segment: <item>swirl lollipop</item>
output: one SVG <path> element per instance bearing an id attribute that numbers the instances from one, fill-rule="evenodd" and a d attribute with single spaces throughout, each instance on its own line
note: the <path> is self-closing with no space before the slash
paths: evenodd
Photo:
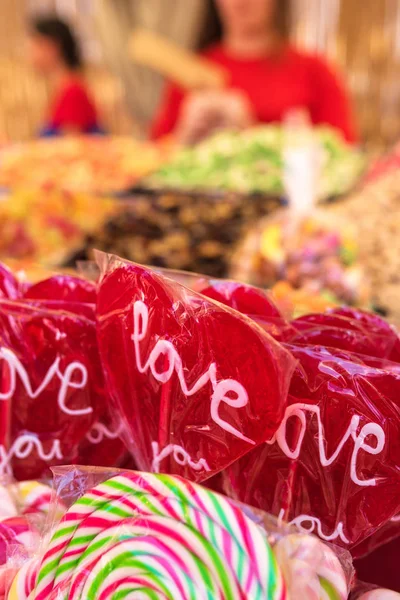
<path id="1" fill-rule="evenodd" d="M 31 591 L 33 590 L 36 582 L 38 571 L 39 561 L 36 557 L 26 562 L 17 572 L 13 580 L 7 596 L 7 600 L 27 600 L 30 596 Z"/>
<path id="2" fill-rule="evenodd" d="M 60 523 L 41 564 L 35 594 L 35 600 L 94 598 L 138 597 L 183 600 L 202 599 L 237 600 L 283 600 L 287 597 L 281 573 L 271 549 L 262 531 L 227 499 L 177 477 L 130 473 L 109 480 L 88 492 L 70 508 Z"/>

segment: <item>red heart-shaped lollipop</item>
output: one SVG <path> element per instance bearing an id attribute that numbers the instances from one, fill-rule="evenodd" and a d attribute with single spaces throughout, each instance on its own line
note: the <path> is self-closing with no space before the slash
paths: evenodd
<path id="1" fill-rule="evenodd" d="M 57 275 L 39 282 L 29 287 L 24 294 L 24 299 L 39 300 L 64 301 L 80 303 L 96 304 L 96 287 L 93 283 L 80 278 L 67 275 Z"/>
<path id="2" fill-rule="evenodd" d="M 398 365 L 368 357 L 364 362 L 363 357 L 330 348 L 291 345 L 289 349 L 294 357 L 299 361 L 290 385 L 289 404 L 283 421 L 271 443 L 258 448 L 230 467 L 225 475 L 234 497 L 285 518 L 303 529 L 312 530 L 324 539 L 352 548 L 372 534 L 400 511 L 400 371 Z"/>
<path id="3" fill-rule="evenodd" d="M 207 287 L 200 290 L 202 294 L 240 312 L 248 316 L 253 320 L 269 334 L 277 340 L 282 341 L 292 334 L 292 328 L 282 315 L 268 294 L 262 290 L 249 285 L 225 280 L 209 280 Z"/>
<path id="4" fill-rule="evenodd" d="M 249 285 L 227 280 L 210 280 L 205 288 L 200 290 L 202 294 L 242 313 L 252 317 L 256 316 L 265 318 L 282 318 L 282 315 L 269 296 L 263 290 Z"/>
<path id="5" fill-rule="evenodd" d="M 47 474 L 47 465 L 76 461 L 78 457 L 78 446 L 82 439 L 96 421 L 106 402 L 105 390 L 101 375 L 101 368 L 98 351 L 93 307 L 92 319 L 60 309 L 54 310 L 25 302 L 1 301 L 0 329 L 1 361 L 1 398 L 10 402 L 9 442 L 7 451 L 3 449 L 1 460 L 1 470 L 7 470 L 12 466 L 16 478 L 39 478 Z"/>
<path id="6" fill-rule="evenodd" d="M 129 442 L 140 468 L 184 475 L 196 480 L 207 479 L 250 450 L 271 437 L 279 424 L 285 408 L 288 382 L 292 373 L 293 361 L 288 353 L 247 318 L 148 269 L 113 258 L 101 282 L 98 297 L 98 334 L 100 349 L 111 393 L 124 418 L 131 437 Z"/>
<path id="7" fill-rule="evenodd" d="M 342 308 L 325 313 L 305 315 L 291 322 L 293 332 L 284 339 L 295 344 L 302 344 L 327 346 L 383 359 L 389 359 L 394 360 L 398 351 L 399 340 L 398 335 L 390 326 L 378 316 L 354 309 L 346 309 Z"/>
<path id="8" fill-rule="evenodd" d="M 55 276 L 31 286 L 15 301 L 2 300 L 0 317 L 1 387 L 2 406 L 9 405 L 7 418 L 3 416 L 2 423 L 8 436 L 7 444 L 4 439 L 1 451 L 0 470 L 5 471 L 12 469 L 17 478 L 37 478 L 48 474 L 48 466 L 81 460 L 85 462 L 94 453 L 90 438 L 93 427 L 100 427 L 107 417 L 107 397 L 97 344 L 95 312 L 96 286 L 79 278 L 64 276 Z M 110 460 L 115 457 L 115 444 L 123 453 L 120 440 L 113 440 L 113 452 L 109 452 Z M 99 442 L 95 435 L 97 455 L 100 449 Z M 5 271 L 8 282 L 11 274 Z"/>

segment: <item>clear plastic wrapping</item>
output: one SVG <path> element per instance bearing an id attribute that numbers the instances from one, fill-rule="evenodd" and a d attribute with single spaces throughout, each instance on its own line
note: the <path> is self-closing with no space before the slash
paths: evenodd
<path id="1" fill-rule="evenodd" d="M 126 451 L 119 437 L 118 420 L 112 424 L 108 404 L 108 398 L 97 344 L 95 311 L 96 287 L 87 281 L 69 276 L 56 276 L 33 285 L 21 285 L 14 279 L 15 285 L 11 286 L 12 275 L 4 269 L 0 274 L 0 288 L 8 290 L 8 298 L 0 298 L 0 400 L 1 420 L 0 473 L 13 473 L 17 479 L 36 479 L 50 475 L 49 466 L 79 461 L 90 464 L 100 460 L 106 465 L 120 464 Z"/>
<path id="2" fill-rule="evenodd" d="M 24 565 L 13 581 L 11 591 L 22 588 L 35 600 L 123 597 L 136 594 L 141 597 L 161 597 L 185 600 L 201 598 L 280 600 L 296 598 L 315 600 L 329 597 L 346 600 L 353 576 L 350 556 L 324 544 L 313 536 L 297 534 L 285 526 L 279 526 L 275 520 L 248 507 L 236 505 L 226 498 L 176 476 L 72 467 L 57 468 L 55 472 L 56 498 L 70 507 L 55 528 L 53 535 L 40 555 Z M 8 598 L 28 598 L 27 594 Z"/>
<path id="3" fill-rule="evenodd" d="M 268 296 L 260 290 L 239 284 L 171 273 L 161 274 L 108 256 L 101 284 L 98 309 L 100 346 L 114 400 L 124 415 L 134 454 L 143 469 L 181 474 L 199 482 L 222 471 L 222 477 L 211 482 L 237 500 L 260 508 L 294 524 L 303 532 L 311 531 L 352 551 L 357 556 L 381 543 L 382 528 L 399 515 L 400 390 L 399 337 L 396 331 L 381 318 L 361 310 L 341 308 L 292 320 L 282 315 Z M 195 368 L 196 380 L 213 363 L 239 367 L 238 373 L 258 373 L 249 385 L 249 399 L 254 399 L 260 388 L 271 389 L 263 378 L 263 369 L 267 364 L 249 336 L 232 335 L 237 324 L 250 323 L 239 311 L 250 317 L 258 339 L 260 327 L 280 341 L 297 365 L 290 381 L 288 403 L 277 431 L 257 444 L 239 446 L 236 437 L 225 430 L 213 435 L 214 447 L 210 444 L 210 392 L 194 404 L 181 385 L 183 378 L 175 364 L 186 366 L 185 377 Z M 230 306 L 229 320 L 212 327 L 215 316 L 221 319 L 222 304 Z M 252 362 L 247 369 L 240 349 L 245 345 Z M 177 354 L 169 355 L 165 348 L 171 343 Z M 135 306 L 144 310 L 135 319 Z M 200 408 L 206 400 L 207 411 L 201 413 Z M 218 303 L 206 302 L 205 294 Z M 197 293 L 181 286 L 182 282 Z"/>
<path id="4" fill-rule="evenodd" d="M 110 392 L 117 408 L 123 416 L 127 442 L 140 468 L 146 471 L 165 472 L 182 475 L 196 481 L 202 481 L 221 471 L 233 461 L 272 437 L 284 413 L 288 386 L 295 362 L 290 354 L 247 317 L 219 303 L 205 297 L 154 271 L 117 258 L 103 256 L 103 274 L 100 282 L 97 309 L 99 346 Z"/>

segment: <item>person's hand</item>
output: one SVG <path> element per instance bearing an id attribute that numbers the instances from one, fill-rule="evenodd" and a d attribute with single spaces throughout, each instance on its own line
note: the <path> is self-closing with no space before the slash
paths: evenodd
<path id="1" fill-rule="evenodd" d="M 249 101 L 242 92 L 234 90 L 209 90 L 195 93 L 188 97 L 184 104 L 177 127 L 176 136 L 179 142 L 186 145 L 195 144 L 220 129 L 243 129 L 251 126 L 255 121 L 252 113 L 252 109 Z"/>

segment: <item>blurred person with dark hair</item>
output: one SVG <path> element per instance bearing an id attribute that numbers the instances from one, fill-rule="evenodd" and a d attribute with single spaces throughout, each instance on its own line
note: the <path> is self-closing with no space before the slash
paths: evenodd
<path id="1" fill-rule="evenodd" d="M 71 133 L 83 134 L 102 133 L 98 123 L 97 114 L 94 102 L 85 84 L 82 73 L 83 63 L 80 46 L 71 28 L 63 21 L 55 17 L 40 17 L 33 20 L 30 27 L 29 44 L 29 51 L 31 62 L 37 71 L 49 78 L 54 89 L 54 94 L 49 111 L 48 122 L 41 132 L 43 136 L 60 135 Z"/>
<path id="2" fill-rule="evenodd" d="M 275 123 L 284 121 L 288 114 L 298 111 L 306 112 L 312 124 L 327 124 L 340 131 L 349 142 L 354 142 L 356 137 L 350 109 L 350 103 L 344 85 L 323 58 L 299 50 L 291 45 L 288 39 L 289 29 L 289 0 L 207 0 L 209 7 L 208 16 L 198 49 L 202 57 L 222 67 L 229 75 L 226 89 L 216 90 L 203 90 L 190 94 L 172 83 L 167 86 L 165 98 L 152 128 L 152 137 L 157 138 L 173 132 L 183 141 L 190 143 L 206 136 L 217 125 L 217 112 L 223 122 L 237 121 L 238 127 L 259 123 Z"/>

